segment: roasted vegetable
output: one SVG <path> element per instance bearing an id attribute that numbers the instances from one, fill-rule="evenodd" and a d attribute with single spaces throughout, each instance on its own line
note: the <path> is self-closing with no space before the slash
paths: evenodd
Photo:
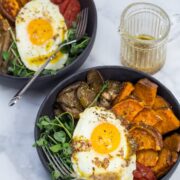
<path id="1" fill-rule="evenodd" d="M 130 122 L 132 122 L 134 118 L 143 108 L 143 107 L 140 102 L 139 103 L 136 99 L 132 99 L 131 98 L 124 100 L 114 106 L 113 106 L 112 110 L 117 116 L 122 118 Z"/>
<path id="2" fill-rule="evenodd" d="M 93 90 L 89 88 L 88 84 L 84 82 L 85 83 L 80 83 L 82 84 L 78 87 L 77 92 L 77 96 L 81 105 L 85 108 L 87 108 L 93 101 L 96 96 L 96 92 Z"/>
<path id="3" fill-rule="evenodd" d="M 17 0 L 0 0 L 0 9 L 4 16 L 6 17 L 13 22 L 15 21 L 16 16 L 18 13 L 21 7 L 20 6 Z"/>
<path id="4" fill-rule="evenodd" d="M 177 160 L 178 156 L 177 153 L 173 152 L 172 153 L 169 149 L 163 148 L 159 155 L 159 158 L 157 163 L 155 167 L 152 168 L 152 169 L 158 178 L 159 177 L 160 177 L 164 175 L 172 166 Z"/>
<path id="5" fill-rule="evenodd" d="M 123 100 L 127 98 L 132 92 L 134 89 L 134 87 L 132 83 L 130 82 L 124 82 L 121 87 L 119 94 L 116 98 L 114 104 L 118 103 Z"/>
<path id="6" fill-rule="evenodd" d="M 137 162 L 136 165 L 136 169 L 137 170 L 133 171 L 133 180 L 157 180 L 157 179 L 154 173 L 151 169 L 151 168 L 145 166 Z"/>
<path id="7" fill-rule="evenodd" d="M 7 73 L 8 69 L 8 62 L 10 57 L 9 57 L 8 53 L 5 53 L 8 49 L 11 42 L 11 37 L 9 29 L 10 26 L 7 20 L 2 17 L 0 13 L 0 72 L 3 73 Z"/>
<path id="8" fill-rule="evenodd" d="M 102 76 L 98 70 L 90 70 L 87 74 L 87 82 L 90 88 L 97 93 L 100 91 L 104 82 L 103 78 Z"/>
<path id="9" fill-rule="evenodd" d="M 142 79 L 138 81 L 135 85 L 135 89 L 133 93 L 136 97 L 137 97 L 142 101 L 144 102 L 145 106 L 149 107 L 153 107 L 152 106 L 154 103 L 157 91 L 158 86 L 154 83 L 150 81 L 147 79 Z"/>
<path id="10" fill-rule="evenodd" d="M 60 93 L 57 98 L 57 103 L 59 103 L 61 108 L 65 111 L 66 111 L 72 114 L 75 119 L 79 118 L 79 112 L 80 114 L 83 110 L 83 108 L 79 101 L 79 99 L 77 97 L 77 89 L 85 82 L 77 82 L 67 87 L 61 92 Z"/>
<path id="11" fill-rule="evenodd" d="M 155 166 L 159 158 L 158 153 L 157 151 L 151 150 L 140 150 L 142 151 L 137 151 L 136 155 L 137 159 L 137 163 L 138 162 L 144 165 L 144 166 L 151 167 Z"/>
<path id="12" fill-rule="evenodd" d="M 162 120 L 163 121 L 161 121 L 154 126 L 161 134 L 165 134 L 169 132 L 179 128 L 180 127 L 180 123 L 176 116 L 174 115 L 173 111 L 169 108 L 163 108 L 156 110 L 156 111 L 159 117 L 160 116 Z"/>
<path id="13" fill-rule="evenodd" d="M 164 147 L 172 151 L 179 152 L 180 152 L 180 134 L 174 133 L 176 134 L 170 135 L 172 136 L 167 136 L 164 140 Z"/>
<path id="14" fill-rule="evenodd" d="M 156 97 L 152 108 L 154 109 L 165 108 L 166 107 L 167 108 L 171 106 L 167 103 L 169 102 L 166 102 L 166 100 L 160 96 L 157 95 Z"/>
<path id="15" fill-rule="evenodd" d="M 136 142 L 138 146 L 138 150 L 144 150 L 151 149 L 157 151 L 161 150 L 163 146 L 163 143 L 161 134 L 154 128 L 150 126 L 144 125 L 134 125 L 129 131 L 130 134 L 133 139 L 135 139 Z"/>
<path id="16" fill-rule="evenodd" d="M 99 105 L 101 106 L 109 109 L 111 107 L 112 103 L 119 93 L 121 85 L 121 83 L 117 81 L 114 81 L 110 80 L 112 81 L 107 81 L 108 85 L 107 89 L 103 92 L 100 98 L 100 102 Z"/>
<path id="17" fill-rule="evenodd" d="M 147 125 L 153 126 L 155 125 L 162 120 L 157 114 L 154 110 L 148 108 L 144 108 L 141 112 L 140 111 L 134 119 L 133 122 L 138 124 L 139 123 L 143 123 Z"/>

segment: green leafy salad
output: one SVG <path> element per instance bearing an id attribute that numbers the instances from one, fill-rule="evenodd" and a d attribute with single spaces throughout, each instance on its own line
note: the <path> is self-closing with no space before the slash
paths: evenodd
<path id="1" fill-rule="evenodd" d="M 39 120 L 38 124 L 37 125 L 39 128 L 41 132 L 39 140 L 36 141 L 35 146 L 44 147 L 48 148 L 49 150 L 63 160 L 63 161 L 68 167 L 72 169 L 71 160 L 72 149 L 71 148 L 71 141 L 75 125 L 74 124 L 74 120 L 71 114 L 66 112 L 60 115 L 50 119 L 48 116 L 42 116 Z M 49 164 L 49 167 L 51 171 L 52 179 L 58 179 L 61 175 L 58 171 L 53 168 L 51 164 Z"/>
<path id="2" fill-rule="evenodd" d="M 7 51 L 3 51 L 1 55 L 2 56 L 2 60 L 7 64 L 6 73 L 7 74 L 20 77 L 31 77 L 35 72 L 31 70 L 28 69 L 23 63 L 20 56 L 17 48 L 16 41 L 14 33 L 10 27 L 10 32 L 12 39 L 12 41 Z M 90 39 L 86 34 L 80 41 L 64 47 L 61 51 L 63 53 L 68 53 L 68 58 L 64 66 L 66 66 L 72 63 L 77 57 L 86 47 L 88 44 Z M 68 30 L 67 39 L 67 40 L 63 42 L 69 41 L 75 39 L 76 25 L 73 26 L 73 27 Z M 49 70 L 45 69 L 42 73 L 41 75 L 54 75 L 56 74 L 58 70 Z"/>

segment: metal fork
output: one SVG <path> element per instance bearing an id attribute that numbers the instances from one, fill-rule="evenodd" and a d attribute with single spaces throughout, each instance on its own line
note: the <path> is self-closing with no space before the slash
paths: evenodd
<path id="1" fill-rule="evenodd" d="M 77 178 L 76 174 L 71 170 L 70 169 L 63 161 L 63 160 L 56 155 L 51 152 L 47 147 L 42 147 L 42 149 L 49 162 L 54 170 L 58 171 L 61 175 L 61 178 L 71 178 L 73 180 L 82 180 L 84 179 Z"/>
<path id="2" fill-rule="evenodd" d="M 59 45 L 59 46 L 53 55 L 49 57 L 45 63 L 40 67 L 38 71 L 36 71 L 32 78 L 16 93 L 10 101 L 9 104 L 9 106 L 12 106 L 16 104 L 18 100 L 20 100 L 22 96 L 29 88 L 32 84 L 39 76 L 44 69 L 49 63 L 52 59 L 54 59 L 57 53 L 65 46 L 75 43 L 81 39 L 84 35 L 85 34 L 88 20 L 88 8 L 84 8 L 80 13 L 78 18 L 76 31 L 75 35 L 75 39 Z"/>

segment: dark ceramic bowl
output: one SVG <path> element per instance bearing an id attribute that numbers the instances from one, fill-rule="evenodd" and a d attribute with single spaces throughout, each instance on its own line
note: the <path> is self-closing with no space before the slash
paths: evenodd
<path id="1" fill-rule="evenodd" d="M 89 11 L 88 21 L 86 33 L 91 38 L 89 43 L 85 50 L 69 65 L 65 67 L 62 69 L 60 69 L 56 75 L 49 75 L 40 77 L 34 82 L 33 87 L 35 88 L 40 87 L 44 85 L 44 86 L 51 81 L 51 82 L 56 79 L 61 79 L 71 74 L 79 68 L 84 63 L 92 49 L 96 35 L 97 25 L 97 13 L 95 5 L 93 0 L 80 0 L 81 5 L 82 9 L 88 7 Z M 0 74 L 0 84 L 9 85 L 7 86 L 15 87 L 19 87 L 26 83 L 30 78 L 26 78 L 18 77 L 10 75 L 4 75 Z"/>
<path id="2" fill-rule="evenodd" d="M 164 98 L 171 105 L 174 112 L 176 116 L 180 119 L 180 106 L 178 102 L 172 93 L 162 84 L 157 80 L 151 76 L 147 74 L 133 70 L 128 68 L 117 66 L 103 66 L 101 67 L 97 67 L 84 70 L 71 76 L 57 85 L 49 94 L 45 99 L 40 108 L 37 116 L 36 123 L 37 123 L 40 117 L 44 115 L 47 115 L 51 117 L 54 115 L 53 112 L 53 105 L 59 92 L 69 85 L 77 81 L 86 80 L 86 76 L 88 71 L 91 69 L 98 69 L 101 73 L 105 80 L 109 80 L 109 79 L 113 80 L 117 80 L 122 82 L 125 81 L 129 81 L 133 83 L 137 82 L 139 79 L 143 78 L 147 78 L 155 83 L 159 86 L 158 89 L 158 94 Z M 37 151 L 41 161 L 45 168 L 48 170 L 48 164 L 46 158 L 43 153 L 41 149 L 37 147 Z M 160 179 L 164 180 L 168 180 L 173 173 L 179 163 L 180 159 L 180 157 L 179 157 L 177 162 L 172 168 L 165 176 Z M 39 139 L 40 132 L 36 125 L 35 126 L 35 140 Z M 175 131 L 179 133 L 180 133 L 180 129 L 179 129 Z"/>

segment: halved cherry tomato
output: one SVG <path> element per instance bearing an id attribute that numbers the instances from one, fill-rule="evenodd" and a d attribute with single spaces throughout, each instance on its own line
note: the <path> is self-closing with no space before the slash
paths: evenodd
<path id="1" fill-rule="evenodd" d="M 157 179 L 152 170 L 151 169 L 151 168 L 145 166 L 139 163 L 136 163 L 136 169 L 133 173 L 134 179 L 132 180 L 157 180 Z"/>

